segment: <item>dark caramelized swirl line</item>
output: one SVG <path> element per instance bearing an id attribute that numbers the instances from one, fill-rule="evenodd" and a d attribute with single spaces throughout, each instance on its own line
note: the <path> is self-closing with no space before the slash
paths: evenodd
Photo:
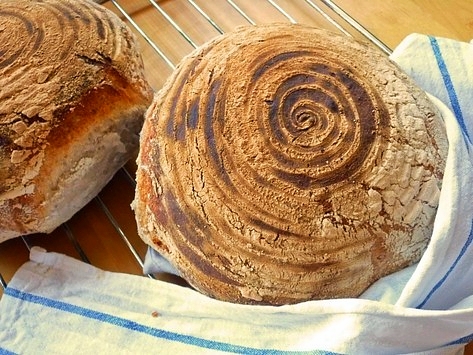
<path id="1" fill-rule="evenodd" d="M 206 165 L 200 167 L 207 183 L 212 180 L 212 198 L 224 204 L 239 215 L 246 228 L 262 231 L 264 238 L 273 235 L 295 242 L 303 240 L 304 223 L 300 221 L 294 229 L 288 230 L 285 225 L 294 224 L 293 215 L 284 215 L 287 208 L 278 198 L 292 202 L 291 191 L 283 187 L 289 185 L 324 197 L 331 186 L 356 177 L 366 166 L 366 159 L 377 152 L 372 148 L 378 134 L 386 134 L 388 116 L 379 99 L 356 73 L 345 71 L 343 63 L 317 63 L 318 53 L 301 51 L 282 54 L 266 60 L 249 74 L 243 68 L 241 76 L 207 75 L 212 70 L 200 61 L 204 53 L 187 62 L 185 68 L 174 81 L 162 121 L 167 135 L 174 141 L 167 149 L 166 155 L 173 167 L 182 166 L 182 161 L 189 165 L 196 161 L 190 158 L 194 145 L 198 141 L 198 152 L 205 154 Z M 180 236 L 199 249 L 199 243 L 208 243 L 203 238 L 196 245 L 194 233 L 210 233 L 201 227 L 203 217 L 198 201 L 191 202 L 179 193 L 175 197 L 184 214 L 190 216 L 185 226 L 175 219 Z M 259 129 L 245 137 L 249 141 L 263 141 L 263 153 L 273 158 L 263 170 L 251 163 L 252 156 L 227 137 L 240 135 L 236 132 L 249 121 Z M 248 254 L 247 244 L 255 242 L 242 235 L 234 236 L 219 241 L 219 248 L 231 254 Z M 185 191 L 192 178 L 192 167 L 173 169 L 171 173 L 175 191 Z M 251 108 L 254 116 L 246 117 L 245 106 L 232 105 L 235 96 L 246 96 L 261 106 Z M 295 74 L 276 75 L 275 71 L 291 66 L 288 61 L 302 59 L 302 64 Z M 259 85 L 269 80 L 276 80 L 276 90 L 259 97 Z M 268 260 L 277 260 L 278 254 L 269 247 L 254 246 Z M 295 139 L 300 132 L 314 134 L 314 140 L 301 144 Z M 229 230 L 227 223 L 220 218 L 212 218 L 211 223 L 220 230 Z M 307 249 L 315 240 L 307 240 Z"/>
<path id="2" fill-rule="evenodd" d="M 185 240 L 175 238 L 174 241 L 182 253 L 206 274 L 228 284 L 238 284 L 216 268 L 212 267 L 211 263 L 206 258 L 202 256 L 202 251 L 205 247 L 207 237 L 206 232 L 208 227 L 205 221 L 198 214 L 191 210 L 183 208 L 179 203 L 175 196 L 170 193 L 164 195 L 166 212 L 171 219 L 175 227 L 179 230 L 180 234 L 185 236 Z M 190 243 L 190 246 L 186 245 Z"/>
<path id="3" fill-rule="evenodd" d="M 28 17 L 20 14 L 15 11 L 3 10 L 0 9 L 0 21 L 6 23 L 12 21 L 17 20 L 22 24 L 16 29 L 9 28 L 9 31 L 1 31 L 6 36 L 11 37 L 14 30 L 18 32 L 26 32 L 30 38 L 31 47 L 35 50 L 39 48 L 39 46 L 43 39 L 44 34 L 41 30 L 35 31 L 35 27 Z M 28 48 L 25 43 L 21 43 L 15 40 L 16 46 L 5 46 L 6 50 L 2 50 L 0 53 L 0 69 L 7 67 L 15 63 Z M 2 43 L 5 44 L 9 38 L 2 38 Z"/>
<path id="4" fill-rule="evenodd" d="M 170 95 L 170 99 L 166 104 L 166 109 L 160 108 L 160 122 L 165 128 L 166 135 L 174 142 L 165 147 L 170 166 L 177 167 L 182 167 L 182 162 L 187 160 L 187 165 L 181 169 L 176 167 L 169 173 L 173 186 L 173 190 L 179 192 L 172 197 L 173 203 L 167 205 L 165 214 L 171 218 L 173 227 L 177 229 L 174 240 L 178 243 L 181 238 L 191 244 L 195 250 L 207 250 L 209 241 L 204 235 L 212 232 L 204 227 L 202 212 L 198 203 L 189 202 L 185 195 L 189 185 L 191 170 L 188 154 L 197 140 L 199 151 L 207 153 L 203 158 L 208 163 L 205 167 L 196 167 L 202 169 L 206 181 L 213 181 L 212 194 L 215 199 L 230 205 L 236 203 L 240 210 L 244 204 L 248 209 L 249 215 L 254 214 L 271 218 L 271 212 L 265 211 L 247 196 L 241 194 L 241 185 L 239 181 L 235 181 L 234 172 L 239 169 L 234 167 L 230 153 L 223 143 L 224 139 L 226 91 L 224 87 L 225 83 L 224 78 L 214 77 L 208 84 L 205 91 L 196 90 L 185 85 L 192 76 L 202 72 L 202 68 L 198 66 L 200 60 L 195 60 L 190 63 L 174 82 L 174 95 Z M 219 248 L 223 250 L 230 250 L 232 254 L 239 249 L 244 249 L 245 241 L 230 239 L 220 241 Z M 198 261 L 202 254 L 193 252 L 191 257 L 198 268 L 207 263 L 204 259 Z M 187 215 L 185 224 L 180 216 Z M 210 223 L 219 225 L 220 222 L 214 220 Z M 192 95 L 191 91 L 200 93 Z M 182 212 L 177 213 L 171 212 L 178 210 Z M 215 273 L 223 272 L 215 269 Z M 226 227 L 221 225 L 221 231 Z"/>
<path id="5" fill-rule="evenodd" d="M 55 50 L 59 49 L 59 60 L 64 61 L 70 54 L 72 49 L 78 38 L 79 25 L 77 23 L 77 18 L 82 15 L 74 16 L 71 7 L 67 7 L 61 4 L 57 4 L 45 5 L 49 8 L 49 12 L 54 18 L 57 22 L 58 27 L 62 45 Z M 87 17 L 83 16 L 83 21 L 87 24 Z M 56 48 L 50 48 L 53 50 Z"/>
<path id="6" fill-rule="evenodd" d="M 269 58 L 256 68 L 254 77 L 265 83 L 275 77 L 280 78 L 277 88 L 271 97 L 253 101 L 264 102 L 269 109 L 263 105 L 258 111 L 260 134 L 265 137 L 265 147 L 275 159 L 274 174 L 279 178 L 304 189 L 325 187 L 345 180 L 364 168 L 367 157 L 371 154 L 376 137 L 380 134 L 386 136 L 388 129 L 388 115 L 381 101 L 365 82 L 362 77 L 344 69 L 345 64 L 333 60 L 333 65 L 317 62 L 320 53 L 301 51 L 281 54 Z M 312 142 L 298 145 L 297 140 L 301 134 L 313 136 Z M 258 93 L 259 81 L 250 83 L 247 93 Z M 284 70 L 297 66 L 296 74 Z M 303 171 L 297 170 L 304 167 Z"/>
<path id="7" fill-rule="evenodd" d="M 387 263 L 402 232 L 411 231 L 409 207 L 403 205 L 415 192 L 408 176 L 418 180 L 415 150 L 422 149 L 410 145 L 412 133 L 402 131 L 411 121 L 397 112 L 397 87 L 404 93 L 397 74 L 392 82 L 372 66 L 378 54 L 368 52 L 365 45 L 336 38 L 302 26 L 251 27 L 213 41 L 185 59 L 160 93 L 152 115 L 155 139 L 151 149 L 158 151 L 159 171 L 154 170 L 158 181 L 149 191 L 157 191 L 159 203 L 154 205 L 156 228 L 164 236 L 155 245 L 170 245 L 169 254 L 195 284 L 215 297 L 233 301 L 281 303 L 316 298 L 356 296 L 374 280 L 395 269 Z M 393 171 L 405 166 L 404 176 L 408 189 L 400 198 L 394 197 L 401 185 Z M 386 71 L 397 70 L 386 62 Z M 353 289 L 349 280 L 355 280 L 358 289 Z M 341 44 L 349 46 L 347 51 L 340 51 Z M 357 58 L 352 63 L 346 52 Z"/>
<path id="8" fill-rule="evenodd" d="M 51 13 L 55 13 L 55 18 L 58 22 L 62 30 L 63 39 L 64 43 L 62 47 L 64 51 L 61 55 L 62 60 L 69 56 L 70 50 L 76 43 L 79 37 L 81 31 L 85 31 L 90 35 L 95 33 L 97 41 L 102 41 L 107 40 L 110 48 L 116 47 L 117 38 L 115 35 L 107 37 L 107 33 L 114 34 L 116 30 L 115 26 L 108 16 L 100 16 L 98 15 L 102 9 L 93 9 L 89 6 L 80 6 L 77 4 L 65 4 L 58 2 L 53 4 L 47 5 Z M 106 26 L 109 28 L 108 32 Z"/>
<path id="9" fill-rule="evenodd" d="M 200 112 L 203 105 L 203 100 L 199 99 L 202 95 L 205 99 L 205 91 L 199 91 L 198 94 L 192 94 L 189 90 L 185 88 L 186 84 L 199 75 L 201 75 L 202 69 L 199 65 L 201 61 L 198 58 L 190 60 L 186 67 L 180 71 L 179 75 L 175 80 L 172 86 L 169 95 L 168 107 L 160 112 L 162 116 L 161 121 L 165 126 L 165 131 L 166 135 L 174 140 L 183 142 L 189 134 L 188 130 L 193 131 L 200 129 L 198 126 L 201 121 L 203 116 Z M 202 48 L 200 56 L 206 55 L 210 49 Z M 190 104 L 183 98 L 194 97 Z"/>
<path id="10" fill-rule="evenodd" d="M 8 24 L 7 29 L 0 37 L 5 44 L 8 40 L 8 51 L 0 53 L 0 69 L 12 65 L 19 67 L 25 65 L 41 50 L 41 56 L 49 57 L 51 64 L 55 60 L 63 61 L 73 53 L 73 48 L 78 44 L 81 31 L 87 32 L 87 36 L 96 36 L 98 41 L 107 40 L 109 48 L 116 47 L 117 38 L 115 32 L 115 25 L 108 18 L 106 22 L 98 15 L 99 11 L 91 6 L 83 3 L 80 4 L 57 2 L 39 3 L 34 3 L 32 9 L 21 11 L 17 8 L 6 5 L 4 9 L 0 9 L 0 21 Z M 14 42 L 10 38 L 12 34 L 16 34 Z M 107 32 L 111 35 L 107 39 Z"/>

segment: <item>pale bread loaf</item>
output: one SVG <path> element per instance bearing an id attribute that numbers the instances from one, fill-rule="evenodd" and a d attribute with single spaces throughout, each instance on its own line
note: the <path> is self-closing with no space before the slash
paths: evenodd
<path id="1" fill-rule="evenodd" d="M 125 162 L 137 153 L 139 132 L 142 125 L 143 115 L 152 98 L 152 90 L 144 78 L 143 65 L 134 36 L 121 20 L 110 11 L 88 0 L 47 0 L 43 1 L 3 0 L 0 9 L 0 41 L 2 48 L 0 61 L 0 242 L 20 235 L 41 232 L 49 232 L 68 219 L 95 196 Z"/>
<path id="2" fill-rule="evenodd" d="M 270 24 L 243 28 L 214 39 L 184 59 L 156 97 L 146 116 L 141 138 L 134 208 L 141 237 L 169 260 L 188 282 L 203 293 L 221 300 L 243 303 L 284 304 L 308 300 L 358 296 L 377 279 L 418 261 L 429 242 L 437 206 L 447 151 L 447 140 L 441 116 L 422 91 L 382 53 L 370 45 L 326 31 L 300 25 Z"/>

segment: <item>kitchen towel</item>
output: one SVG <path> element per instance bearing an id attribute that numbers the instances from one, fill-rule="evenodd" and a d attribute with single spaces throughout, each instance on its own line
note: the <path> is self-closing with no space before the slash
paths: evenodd
<path id="1" fill-rule="evenodd" d="M 33 248 L 30 261 L 23 265 L 10 282 L 0 302 L 0 353 L 36 354 L 41 353 L 56 354 L 97 353 L 136 354 L 159 353 L 169 354 L 230 353 L 262 354 L 462 354 L 464 344 L 473 340 L 473 196 L 473 148 L 471 143 L 473 120 L 470 104 L 473 97 L 473 53 L 472 44 L 421 35 L 410 35 L 393 52 L 392 58 L 430 94 L 441 110 L 447 127 L 449 151 L 439 206 L 431 243 L 418 264 L 379 280 L 359 298 L 304 302 L 299 304 L 276 307 L 231 304 L 208 298 L 191 289 L 143 277 L 107 272 L 66 256 Z M 153 267 L 153 254 L 149 253 L 146 265 Z"/>

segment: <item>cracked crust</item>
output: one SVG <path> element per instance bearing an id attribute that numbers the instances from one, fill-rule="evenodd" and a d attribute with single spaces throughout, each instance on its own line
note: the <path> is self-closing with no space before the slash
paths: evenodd
<path id="1" fill-rule="evenodd" d="M 307 300 L 357 296 L 376 280 L 419 260 L 429 241 L 437 206 L 447 151 L 447 140 L 441 116 L 425 95 L 397 66 L 371 46 L 325 31 L 298 25 L 273 24 L 249 27 L 216 38 L 185 58 L 155 99 L 147 114 L 141 138 L 134 207 L 141 237 L 173 263 L 187 281 L 204 294 L 229 302 L 272 304 L 296 303 Z"/>
<path id="2" fill-rule="evenodd" d="M 134 37 L 121 20 L 108 10 L 90 1 L 50 0 L 42 1 L 8 0 L 3 2 L 0 11 L 0 40 L 3 50 L 0 60 L 0 174 L 0 242 L 19 235 L 40 232 L 49 232 L 68 219 L 96 195 L 121 165 L 135 154 L 144 113 L 152 98 L 152 90 L 144 79 L 143 66 Z"/>

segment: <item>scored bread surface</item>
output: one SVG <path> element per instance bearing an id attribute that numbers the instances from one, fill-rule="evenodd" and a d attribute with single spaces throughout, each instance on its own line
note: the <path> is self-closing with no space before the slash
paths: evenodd
<path id="1" fill-rule="evenodd" d="M 35 1 L 21 0 L 4 0 L 0 8 L 0 42 L 2 46 L 0 63 L 0 242 L 19 235 L 40 232 L 49 232 L 68 219 L 94 197 L 119 168 L 136 153 L 144 114 L 152 99 L 152 90 L 144 78 L 143 64 L 134 36 L 121 20 L 110 11 L 90 1 L 54 0 Z"/>
<path id="2" fill-rule="evenodd" d="M 358 296 L 377 279 L 418 261 L 429 242 L 437 207 L 447 149 L 445 130 L 440 115 L 421 90 L 385 56 L 370 45 L 326 31 L 300 25 L 270 24 L 242 28 L 214 39 L 185 58 L 158 94 L 147 113 L 141 138 L 134 208 L 141 237 L 170 261 L 190 284 L 203 293 L 221 300 L 241 303 L 284 304 L 307 300 Z"/>

